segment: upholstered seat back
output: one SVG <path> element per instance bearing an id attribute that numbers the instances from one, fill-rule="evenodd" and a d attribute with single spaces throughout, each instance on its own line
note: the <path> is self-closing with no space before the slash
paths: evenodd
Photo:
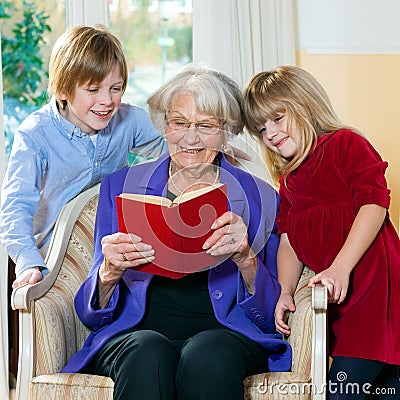
<path id="1" fill-rule="evenodd" d="M 92 264 L 93 252 L 93 235 L 98 196 L 96 195 L 86 204 L 76 222 L 71 234 L 58 276 L 54 284 L 44 297 L 34 302 L 34 307 L 36 326 L 36 333 L 35 340 L 37 356 L 34 376 L 56 373 L 64 367 L 71 356 L 81 348 L 89 333 L 88 329 L 77 317 L 74 307 L 74 297 L 80 286 L 86 277 Z"/>

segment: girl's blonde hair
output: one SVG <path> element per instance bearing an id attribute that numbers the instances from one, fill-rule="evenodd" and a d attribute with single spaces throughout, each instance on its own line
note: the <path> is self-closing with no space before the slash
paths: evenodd
<path id="1" fill-rule="evenodd" d="M 128 69 L 126 59 L 124 55 L 120 41 L 102 25 L 96 25 L 95 27 L 89 26 L 76 26 L 69 29 L 60 36 L 53 47 L 50 59 L 49 68 L 49 74 L 48 95 L 53 95 L 57 98 L 62 94 L 66 95 L 69 100 L 72 100 L 77 86 L 87 83 L 90 85 L 94 83 L 98 83 L 102 81 L 117 64 L 119 67 L 123 82 L 122 90 L 125 91 L 128 77 Z M 63 109 L 66 105 L 66 101 L 57 100 Z"/>
<path id="2" fill-rule="evenodd" d="M 281 66 L 271 70 L 256 74 L 249 82 L 244 90 L 245 106 L 245 124 L 250 133 L 259 140 L 261 139 L 257 126 L 264 125 L 267 120 L 276 118 L 281 114 L 286 114 L 288 118 L 288 132 L 292 131 L 290 125 L 295 124 L 299 133 L 298 152 L 293 158 L 287 159 L 267 148 L 266 150 L 267 162 L 275 181 L 278 181 L 281 175 L 285 178 L 301 164 L 315 145 L 317 137 L 345 128 L 349 128 L 340 121 L 333 108 L 326 92 L 319 82 L 308 72 L 300 67 L 292 66 Z"/>

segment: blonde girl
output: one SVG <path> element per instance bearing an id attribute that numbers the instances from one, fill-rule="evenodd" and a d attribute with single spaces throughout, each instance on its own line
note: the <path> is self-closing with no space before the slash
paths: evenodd
<path id="1" fill-rule="evenodd" d="M 309 286 L 321 283 L 327 287 L 329 295 L 330 354 L 333 358 L 330 374 L 329 399 L 366 399 L 373 394 L 379 399 L 397 399 L 400 394 L 398 367 L 400 363 L 400 321 L 398 304 L 400 304 L 400 245 L 398 235 L 389 218 L 390 193 L 384 176 L 387 165 L 366 138 L 340 121 L 336 114 L 324 89 L 314 77 L 305 70 L 294 66 L 282 66 L 272 70 L 259 73 L 250 80 L 245 90 L 246 112 L 246 126 L 252 134 L 263 140 L 273 176 L 279 181 L 281 201 L 278 219 L 278 227 L 281 238 L 278 253 L 278 273 L 282 291 L 275 310 L 276 329 L 284 335 L 290 335 L 290 329 L 286 323 L 287 313 L 296 311 L 293 294 L 304 263 L 317 274 L 310 280 Z M 344 383 L 354 384 L 359 390 L 349 391 Z"/>

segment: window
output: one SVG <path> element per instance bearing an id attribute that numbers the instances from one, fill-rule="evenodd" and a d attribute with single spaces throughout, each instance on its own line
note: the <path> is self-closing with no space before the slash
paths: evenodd
<path id="1" fill-rule="evenodd" d="M 2 0 L 0 6 L 0 20 L 2 27 L 2 66 L 3 88 L 5 144 L 7 157 L 11 149 L 13 138 L 13 133 L 29 113 L 43 105 L 47 100 L 46 94 L 48 62 L 52 46 L 57 38 L 65 29 L 65 13 L 64 0 Z"/>
<path id="2" fill-rule="evenodd" d="M 130 72 L 128 86 L 123 100 L 146 108 L 147 96 L 184 66 L 192 61 L 192 0 L 109 0 L 110 30 L 121 40 L 128 62 Z M 52 47 L 55 41 L 66 30 L 65 15 L 65 0 L 2 0 L 0 4 L 0 20 L 2 27 L 2 46 L 5 146 L 7 157 L 11 149 L 14 132 L 27 115 L 48 101 L 46 92 L 48 63 Z M 37 42 L 32 44 L 32 37 L 38 38 Z M 18 40 L 15 47 L 11 47 L 14 40 Z M 82 22 L 71 20 L 72 25 Z"/>
<path id="3" fill-rule="evenodd" d="M 110 0 L 109 6 L 110 16 L 110 29 L 121 41 L 127 58 L 129 70 L 129 80 L 127 89 L 124 95 L 124 101 L 136 104 L 146 108 L 146 102 L 148 95 L 156 89 L 166 80 L 177 72 L 186 64 L 192 62 L 192 0 Z"/>

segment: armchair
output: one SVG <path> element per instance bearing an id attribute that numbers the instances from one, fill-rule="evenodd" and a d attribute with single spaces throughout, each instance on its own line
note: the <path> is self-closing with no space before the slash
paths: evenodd
<path id="1" fill-rule="evenodd" d="M 74 296 L 90 269 L 93 255 L 93 231 L 98 198 L 99 184 L 82 193 L 65 205 L 58 219 L 46 261 L 49 271 L 43 280 L 34 285 L 28 285 L 15 289 L 12 294 L 11 303 L 13 308 L 19 310 L 19 357 L 16 396 L 16 400 L 64 400 L 68 399 L 93 400 L 97 399 L 112 400 L 113 382 L 109 377 L 81 374 L 68 374 L 59 372 L 71 357 L 82 345 L 88 334 L 88 330 L 79 320 L 74 310 Z M 245 400 L 276 399 L 323 399 L 323 396 L 309 390 L 303 395 L 292 394 L 294 385 L 311 384 L 318 388 L 324 387 L 326 372 L 326 292 L 321 286 L 311 290 L 307 288 L 307 282 L 312 273 L 306 267 L 299 281 L 295 296 L 297 311 L 291 315 L 289 322 L 293 332 L 288 339 L 293 348 L 293 361 L 292 372 L 258 374 L 245 379 Z M 280 384 L 287 384 L 287 394 L 281 394 Z"/>

